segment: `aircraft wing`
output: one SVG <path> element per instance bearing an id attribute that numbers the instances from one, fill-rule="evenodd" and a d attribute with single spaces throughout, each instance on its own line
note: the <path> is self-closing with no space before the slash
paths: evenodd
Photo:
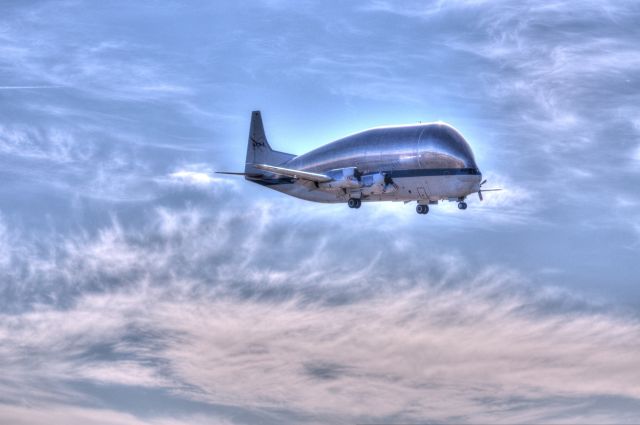
<path id="1" fill-rule="evenodd" d="M 256 168 L 277 174 L 290 177 L 297 179 L 312 181 L 317 183 L 321 183 L 326 182 L 333 180 L 332 178 L 327 175 L 290 169 L 264 164 L 251 164 Z"/>

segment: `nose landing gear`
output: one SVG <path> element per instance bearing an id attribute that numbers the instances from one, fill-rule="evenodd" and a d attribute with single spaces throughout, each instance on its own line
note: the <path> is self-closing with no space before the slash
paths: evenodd
<path id="1" fill-rule="evenodd" d="M 467 207 L 467 203 L 463 201 L 460 201 L 458 204 L 458 208 L 461 210 L 465 210 Z"/>
<path id="2" fill-rule="evenodd" d="M 349 208 L 354 208 L 356 209 L 360 208 L 361 204 L 361 199 L 351 198 L 348 200 L 348 204 Z"/>
<path id="3" fill-rule="evenodd" d="M 416 207 L 416 212 L 419 214 L 427 214 L 429 211 L 429 206 L 424 204 L 418 204 Z"/>

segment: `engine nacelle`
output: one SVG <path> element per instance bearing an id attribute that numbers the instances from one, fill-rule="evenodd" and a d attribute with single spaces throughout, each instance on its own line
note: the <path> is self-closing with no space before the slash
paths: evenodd
<path id="1" fill-rule="evenodd" d="M 363 186 L 359 178 L 358 172 L 356 166 L 328 171 L 326 174 L 332 178 L 333 180 L 319 184 L 319 187 L 325 189 L 357 189 Z"/>

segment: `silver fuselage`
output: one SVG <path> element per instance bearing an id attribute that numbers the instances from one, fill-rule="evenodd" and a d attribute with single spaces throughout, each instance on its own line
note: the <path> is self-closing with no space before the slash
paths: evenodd
<path id="1" fill-rule="evenodd" d="M 450 125 L 443 123 L 423 124 L 374 128 L 353 134 L 322 146 L 307 153 L 293 157 L 281 163 L 282 167 L 318 173 L 325 173 L 338 169 L 354 167 L 364 176 L 379 173 L 389 175 L 397 187 L 393 192 L 362 196 L 362 201 L 415 201 L 425 203 L 443 200 L 459 200 L 480 190 L 481 175 L 469 145 L 460 133 Z M 275 177 L 263 184 L 273 189 L 307 200 L 326 203 L 343 202 L 354 196 L 358 196 L 357 191 L 339 190 L 332 191 L 318 190 L 290 179 Z"/>

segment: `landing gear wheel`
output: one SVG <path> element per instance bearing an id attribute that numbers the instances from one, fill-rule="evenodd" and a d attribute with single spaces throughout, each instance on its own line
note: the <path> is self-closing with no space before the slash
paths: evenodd
<path id="1" fill-rule="evenodd" d="M 418 204 L 416 207 L 416 212 L 419 214 L 426 214 L 429 212 L 429 208 L 428 205 Z"/>
<path id="2" fill-rule="evenodd" d="M 462 201 L 458 203 L 458 208 L 461 210 L 465 210 L 467 207 L 467 203 Z"/>
<path id="3" fill-rule="evenodd" d="M 356 204 L 355 208 L 357 209 L 361 207 L 361 199 L 356 199 Z"/>
<path id="4" fill-rule="evenodd" d="M 360 208 L 361 204 L 361 199 L 351 198 L 348 201 L 348 206 L 351 208 L 356 208 L 354 209 Z"/>

